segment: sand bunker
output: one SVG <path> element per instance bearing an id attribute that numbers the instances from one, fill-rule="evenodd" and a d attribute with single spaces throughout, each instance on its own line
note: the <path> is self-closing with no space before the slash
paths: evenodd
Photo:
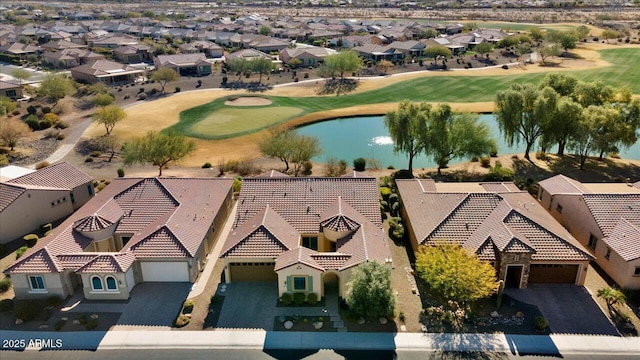
<path id="1" fill-rule="evenodd" d="M 260 97 L 244 96 L 246 97 L 239 97 L 235 99 L 225 101 L 225 105 L 232 106 L 262 106 L 271 105 L 272 101 L 268 99 Z"/>

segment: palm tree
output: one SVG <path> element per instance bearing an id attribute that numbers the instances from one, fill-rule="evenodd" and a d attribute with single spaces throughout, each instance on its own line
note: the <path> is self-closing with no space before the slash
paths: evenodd
<path id="1" fill-rule="evenodd" d="M 626 299 L 626 297 L 622 291 L 609 287 L 606 288 L 598 289 L 597 296 L 605 301 L 608 307 L 611 308 L 616 304 L 624 302 Z"/>

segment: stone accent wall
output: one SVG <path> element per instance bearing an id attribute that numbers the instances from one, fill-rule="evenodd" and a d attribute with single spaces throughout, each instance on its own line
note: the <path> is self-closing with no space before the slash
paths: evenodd
<path id="1" fill-rule="evenodd" d="M 499 253 L 499 257 L 498 262 L 499 266 L 497 267 L 498 277 L 499 280 L 506 281 L 507 265 L 523 265 L 522 281 L 519 288 L 527 288 L 530 267 L 531 259 L 531 254 L 525 253 Z"/>

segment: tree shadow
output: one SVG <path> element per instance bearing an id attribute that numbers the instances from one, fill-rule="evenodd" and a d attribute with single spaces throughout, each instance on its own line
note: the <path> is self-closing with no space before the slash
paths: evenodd
<path id="1" fill-rule="evenodd" d="M 319 95 L 327 95 L 336 93 L 337 94 L 343 94 L 354 91 L 358 85 L 358 80 L 354 79 L 350 79 L 346 78 L 340 79 L 332 78 L 334 79 L 328 79 L 324 82 L 324 86 L 316 93 Z"/>
<path id="2" fill-rule="evenodd" d="M 260 82 L 245 82 L 241 80 L 236 80 L 238 81 L 233 81 L 222 84 L 221 83 L 221 87 L 225 89 L 244 89 L 250 92 L 264 92 L 273 89 L 273 85 L 269 84 L 265 84 Z"/>

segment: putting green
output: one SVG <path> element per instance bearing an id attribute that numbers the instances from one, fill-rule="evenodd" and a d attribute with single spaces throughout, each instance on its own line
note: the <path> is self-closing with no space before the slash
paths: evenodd
<path id="1" fill-rule="evenodd" d="M 186 129 L 189 134 L 198 134 L 207 138 L 221 138 L 240 135 L 256 131 L 269 126 L 276 124 L 294 116 L 301 114 L 303 110 L 295 107 L 277 106 L 269 106 L 265 107 L 244 107 L 240 108 L 236 107 L 225 107 L 211 113 L 202 120 L 195 123 Z"/>

